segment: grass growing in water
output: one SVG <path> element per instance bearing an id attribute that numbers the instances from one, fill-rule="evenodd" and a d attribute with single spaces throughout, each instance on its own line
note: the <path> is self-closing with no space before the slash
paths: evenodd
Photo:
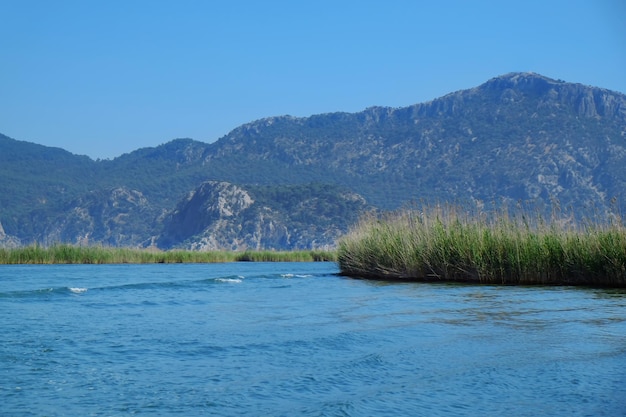
<path id="1" fill-rule="evenodd" d="M 601 225 L 586 222 L 576 225 L 561 221 L 546 221 L 538 215 L 531 217 L 525 213 L 513 217 L 506 211 L 492 216 L 468 214 L 456 207 L 435 207 L 422 210 L 406 210 L 380 218 L 372 217 L 364 219 L 349 233 L 340 240 L 337 253 L 339 268 L 343 275 L 368 278 L 471 282 L 500 284 L 591 285 L 626 287 L 626 230 L 620 219 Z"/>
<path id="2" fill-rule="evenodd" d="M 213 251 L 207 252 L 174 250 L 170 251 L 158 251 L 124 248 L 77 246 L 62 244 L 47 247 L 37 245 L 8 249 L 0 249 L 0 264 L 119 264 L 130 263 L 134 264 L 153 263 L 208 263 L 245 261 L 262 262 L 300 262 L 323 261 L 335 261 L 335 252 L 314 250 L 292 251 L 253 251 L 239 252 Z"/>

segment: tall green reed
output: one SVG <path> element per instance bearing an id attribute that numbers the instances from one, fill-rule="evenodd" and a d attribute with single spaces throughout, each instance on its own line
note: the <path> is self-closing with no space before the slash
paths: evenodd
<path id="1" fill-rule="evenodd" d="M 626 286 L 626 230 L 617 216 L 613 222 L 595 224 L 587 220 L 577 222 L 571 217 L 565 218 L 554 216 L 548 220 L 539 215 L 526 212 L 512 213 L 506 210 L 492 213 L 471 212 L 456 206 L 436 206 L 418 209 L 408 209 L 378 217 L 370 216 L 361 220 L 338 244 L 337 258 L 341 273 L 350 276 L 385 279 L 406 279 L 430 281 L 453 281 L 510 284 L 554 284 Z"/>
<path id="2" fill-rule="evenodd" d="M 63 244 L 58 244 L 47 247 L 36 245 L 7 249 L 0 249 L 0 264 L 118 264 L 131 263 L 135 264 L 150 263 L 210 263 L 243 261 L 270 262 L 334 261 L 336 257 L 335 252 L 315 250 L 289 251 L 247 251 L 243 252 L 221 251 L 189 251 L 179 250 L 163 251 L 140 249 L 92 246 L 78 246 Z"/>

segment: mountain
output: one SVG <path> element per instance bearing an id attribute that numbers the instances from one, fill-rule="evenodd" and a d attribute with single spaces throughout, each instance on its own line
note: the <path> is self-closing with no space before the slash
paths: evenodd
<path id="1" fill-rule="evenodd" d="M 626 176 L 624 160 L 626 121 L 626 96 L 611 91 L 553 80 L 536 74 L 516 73 L 492 79 L 477 88 L 456 92 L 430 102 L 397 109 L 376 107 L 354 114 L 336 113 L 305 118 L 281 117 L 261 120 L 236 129 L 213 146 L 207 160 L 245 157 L 252 165 L 267 161 L 275 169 L 280 166 L 300 170 L 307 168 L 310 176 L 321 182 L 333 178 L 365 196 L 369 202 L 384 208 L 395 208 L 410 199 L 442 200 L 544 200 L 557 199 L 567 205 L 587 201 L 603 207 L 607 199 L 621 194 Z M 248 181 L 252 179 L 244 177 L 236 180 Z"/>
<path id="2" fill-rule="evenodd" d="M 524 203 L 540 209 L 553 205 L 602 218 L 626 203 L 626 95 L 614 91 L 556 80 L 535 73 L 511 73 L 488 80 L 482 85 L 403 108 L 373 107 L 357 113 L 330 113 L 301 118 L 287 116 L 271 117 L 242 125 L 212 144 L 181 138 L 156 147 L 140 149 L 112 160 L 96 161 L 58 149 L 17 141 L 0 134 L 0 222 L 3 226 L 4 241 L 98 243 L 116 245 L 198 248 L 263 248 L 328 247 L 362 213 L 371 209 L 395 209 L 413 201 L 509 206 Z M 236 201 L 232 207 L 217 201 Z"/>

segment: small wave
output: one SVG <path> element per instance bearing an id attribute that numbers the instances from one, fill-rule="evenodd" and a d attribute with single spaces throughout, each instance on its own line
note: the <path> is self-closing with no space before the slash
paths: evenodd
<path id="1" fill-rule="evenodd" d="M 215 281 L 217 282 L 236 283 L 240 283 L 244 281 L 240 278 L 216 278 Z"/>
<path id="2" fill-rule="evenodd" d="M 300 278 L 305 278 L 312 277 L 312 275 L 308 274 L 300 274 L 284 273 L 286 274 L 281 274 L 281 277 L 284 278 L 295 278 L 293 277 Z"/>
<path id="3" fill-rule="evenodd" d="M 70 293 L 78 293 L 83 292 L 87 290 L 86 288 L 79 288 L 59 287 L 54 288 L 44 288 L 28 290 L 12 291 L 0 293 L 0 298 L 36 298 L 43 297 L 47 298 L 56 296 L 61 295 L 66 295 Z"/>
<path id="4" fill-rule="evenodd" d="M 89 289 L 85 288 L 79 287 L 68 287 L 69 291 L 76 294 L 80 294 L 85 292 Z"/>

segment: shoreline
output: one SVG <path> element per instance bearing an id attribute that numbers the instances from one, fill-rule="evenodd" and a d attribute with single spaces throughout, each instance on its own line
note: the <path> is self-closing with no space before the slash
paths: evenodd
<path id="1" fill-rule="evenodd" d="M 183 250 L 157 251 L 150 249 L 146 249 L 88 246 L 77 246 L 66 244 L 60 244 L 47 247 L 36 245 L 7 249 L 0 247 L 0 265 L 23 265 L 86 264 L 146 264 L 169 263 L 216 263 L 239 262 L 336 262 L 336 253 L 332 251 L 312 250 L 277 251 L 245 251 L 241 252 L 229 251 L 189 251 Z"/>

